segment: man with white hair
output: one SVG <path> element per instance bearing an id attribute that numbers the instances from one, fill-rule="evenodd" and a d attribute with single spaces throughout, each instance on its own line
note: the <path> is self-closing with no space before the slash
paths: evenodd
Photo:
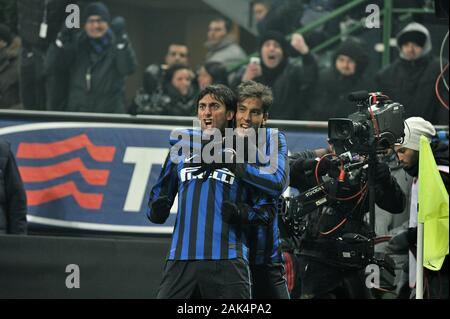
<path id="1" fill-rule="evenodd" d="M 395 146 L 395 150 L 399 160 L 406 172 L 413 177 L 413 181 L 410 200 L 410 210 L 409 231 L 403 234 L 403 238 L 407 238 L 410 250 L 409 275 L 409 285 L 412 290 L 415 286 L 415 263 L 416 265 L 415 255 L 417 239 L 417 214 L 419 186 L 419 163 L 420 139 L 422 135 L 429 139 L 432 151 L 445 186 L 448 193 L 449 181 L 449 149 L 448 145 L 440 141 L 431 141 L 436 134 L 436 130 L 431 123 L 419 117 L 410 117 L 405 122 L 405 135 L 403 143 Z M 447 257 L 441 270 L 437 272 L 430 271 L 426 272 L 429 285 L 429 294 L 430 298 L 449 298 L 449 273 L 448 259 Z M 399 241 L 400 236 L 392 240 Z M 434 192 L 431 189 L 426 192 Z"/>

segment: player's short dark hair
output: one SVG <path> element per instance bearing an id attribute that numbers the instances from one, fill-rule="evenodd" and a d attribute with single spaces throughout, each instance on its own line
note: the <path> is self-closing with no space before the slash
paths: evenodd
<path id="1" fill-rule="evenodd" d="M 210 95 L 216 99 L 222 102 L 225 106 L 227 111 L 236 111 L 237 105 L 237 99 L 235 93 L 231 89 L 224 85 L 220 84 L 213 84 L 215 85 L 210 85 L 203 89 L 199 94 L 197 100 L 197 107 L 198 107 L 200 100 L 204 98 L 205 96 Z"/>

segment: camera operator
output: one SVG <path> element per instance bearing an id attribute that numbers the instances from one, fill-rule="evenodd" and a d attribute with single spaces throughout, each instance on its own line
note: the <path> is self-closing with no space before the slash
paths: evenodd
<path id="1" fill-rule="evenodd" d="M 327 187 L 328 199 L 326 204 L 317 208 L 305 216 L 306 223 L 299 250 L 299 266 L 301 289 L 301 298 L 307 299 L 362 298 L 370 298 L 370 292 L 365 285 L 365 267 L 370 260 L 373 249 L 373 245 L 370 239 L 373 235 L 370 230 L 369 225 L 364 221 L 364 217 L 369 210 L 369 199 L 367 188 L 343 179 L 343 172 L 331 157 L 324 157 L 319 161 L 315 151 L 304 151 L 290 157 L 291 180 L 289 185 L 303 192 L 318 185 L 316 176 L 339 181 Z M 395 179 L 391 175 L 388 165 L 384 163 L 377 163 L 375 167 L 375 199 L 378 206 L 392 213 L 401 213 L 405 205 L 405 198 Z"/>

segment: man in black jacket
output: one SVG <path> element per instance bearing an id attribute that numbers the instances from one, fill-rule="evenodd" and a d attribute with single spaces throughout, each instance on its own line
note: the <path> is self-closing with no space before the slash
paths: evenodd
<path id="1" fill-rule="evenodd" d="M 442 124 L 448 124 L 448 114 L 439 103 L 435 91 L 435 84 L 437 79 L 441 72 L 439 58 L 432 56 L 432 45 L 429 31 L 423 25 L 414 22 L 406 26 L 397 36 L 398 47 L 400 51 L 400 57 L 391 64 L 381 70 L 376 77 L 376 89 L 385 93 L 393 100 L 397 101 L 405 106 L 406 118 L 411 117 L 421 117 L 435 125 Z M 444 93 L 445 89 L 442 87 L 440 91 Z"/>
<path id="2" fill-rule="evenodd" d="M 309 119 L 314 120 L 328 121 L 331 118 L 340 118 L 345 117 L 357 111 L 356 105 L 348 100 L 348 95 L 353 92 L 364 90 L 365 91 L 372 91 L 372 86 L 365 71 L 369 64 L 368 50 L 360 40 L 356 38 L 349 38 L 338 47 L 333 55 L 330 67 L 322 71 L 319 76 L 319 80 L 315 90 L 314 96 L 311 102 L 311 107 Z"/>
<path id="3" fill-rule="evenodd" d="M 27 222 L 26 218 L 27 210 L 26 196 L 22 181 L 13 155 L 7 142 L 0 138 L 0 234 L 26 234 L 27 230 Z"/>
<path id="4" fill-rule="evenodd" d="M 83 13 L 84 31 L 74 34 L 65 27 L 49 50 L 47 60 L 47 68 L 51 71 L 57 70 L 70 72 L 69 79 L 69 92 L 66 111 L 81 112 L 114 113 L 125 113 L 125 98 L 124 89 L 126 76 L 131 75 L 135 70 L 137 64 L 134 51 L 124 29 L 124 21 L 116 18 L 111 25 L 110 14 L 106 6 L 99 1 L 88 5 Z"/>
<path id="5" fill-rule="evenodd" d="M 310 93 L 317 80 L 318 67 L 316 61 L 302 35 L 298 34 L 294 34 L 292 38 L 291 44 L 289 44 L 281 33 L 270 31 L 261 37 L 260 46 L 261 64 L 251 63 L 247 66 L 243 75 L 237 79 L 237 83 L 233 83 L 235 87 L 241 81 L 243 82 L 252 80 L 263 84 L 269 87 L 273 90 L 274 98 L 274 103 L 271 109 L 270 117 L 273 119 L 280 119 L 299 120 L 303 119 L 308 109 L 308 101 L 310 97 Z M 302 56 L 302 66 L 298 61 L 290 60 L 289 57 L 290 53 L 295 56 Z"/>

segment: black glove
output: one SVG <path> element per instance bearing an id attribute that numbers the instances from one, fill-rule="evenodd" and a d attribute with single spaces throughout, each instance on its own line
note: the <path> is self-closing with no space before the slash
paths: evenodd
<path id="1" fill-rule="evenodd" d="M 200 169 L 193 173 L 194 177 L 205 173 L 203 177 L 205 181 L 209 176 L 217 169 L 227 169 L 233 172 L 235 168 L 235 153 L 234 149 L 227 149 L 222 147 L 224 146 L 223 142 L 220 142 L 220 148 L 221 148 L 219 161 L 215 162 L 207 163 L 202 161 Z M 217 148 L 212 146 L 212 150 Z M 202 154 L 203 157 L 203 151 Z"/>
<path id="2" fill-rule="evenodd" d="M 237 204 L 229 201 L 224 201 L 222 204 L 222 210 L 221 212 L 223 221 L 229 224 L 235 225 L 240 224 L 247 224 L 248 222 L 248 214 L 249 206 L 245 204 L 241 203 Z"/>
<path id="3" fill-rule="evenodd" d="M 407 235 L 407 237 L 410 248 L 415 247 L 417 244 L 417 227 L 413 227 L 415 228 L 408 228 Z"/>
<path id="4" fill-rule="evenodd" d="M 377 185 L 385 186 L 390 184 L 391 180 L 391 173 L 388 164 L 381 162 L 382 163 L 377 163 L 375 169 L 375 180 Z"/>
<path id="5" fill-rule="evenodd" d="M 77 34 L 77 29 L 71 29 L 67 28 L 64 24 L 64 26 L 58 34 L 56 39 L 55 41 L 56 45 L 60 48 L 65 47 L 69 45 L 73 42 L 76 32 Z"/>
<path id="6" fill-rule="evenodd" d="M 337 166 L 332 163 L 332 161 L 327 158 L 323 158 L 320 162 L 320 165 L 318 160 L 314 159 L 309 159 L 305 160 L 303 164 L 303 169 L 306 171 L 304 172 L 311 171 L 314 176 L 316 171 L 316 169 L 318 164 L 318 174 L 319 176 L 323 176 L 325 175 L 334 169 L 338 172 L 339 172 Z"/>
<path id="7" fill-rule="evenodd" d="M 162 224 L 166 221 L 170 214 L 171 205 L 167 196 L 161 196 L 163 197 L 159 197 L 156 201 L 151 202 L 150 207 L 151 205 L 152 213 L 150 216 L 150 221 L 153 223 L 158 224 Z"/>
<path id="8" fill-rule="evenodd" d="M 124 47 L 128 42 L 128 37 L 125 30 L 126 26 L 126 22 L 124 18 L 120 16 L 114 18 L 111 22 L 111 28 L 117 37 L 118 40 L 117 40 L 120 45 Z"/>

